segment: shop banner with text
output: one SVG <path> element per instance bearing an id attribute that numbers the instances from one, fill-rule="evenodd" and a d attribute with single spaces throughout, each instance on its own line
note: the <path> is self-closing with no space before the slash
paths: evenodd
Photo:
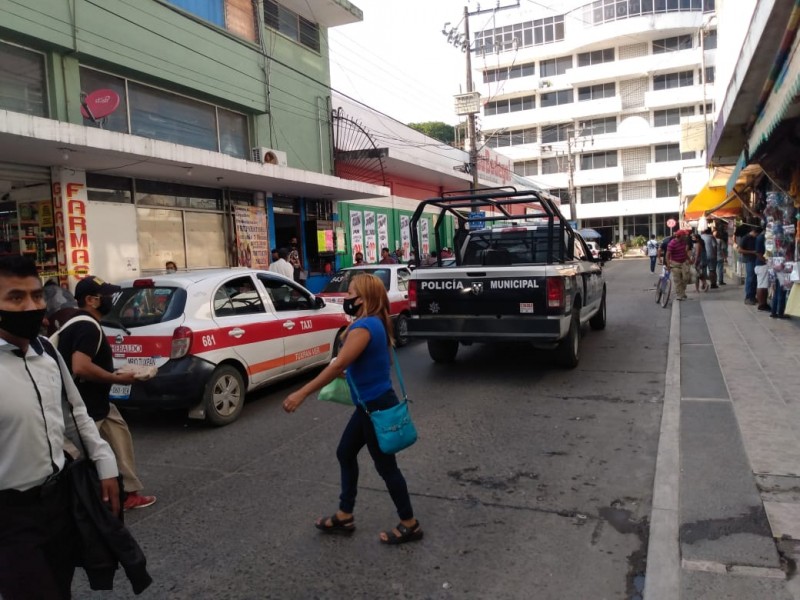
<path id="1" fill-rule="evenodd" d="M 403 260 L 408 261 L 410 257 L 410 249 L 411 245 L 410 234 L 410 218 L 406 215 L 400 215 L 400 221 L 401 243 Z"/>
<path id="2" fill-rule="evenodd" d="M 350 226 L 351 246 L 353 255 L 353 259 L 355 262 L 355 254 L 364 252 L 363 238 L 362 215 L 360 211 L 351 210 L 350 215 Z"/>
<path id="3" fill-rule="evenodd" d="M 388 218 L 386 214 L 378 213 L 377 216 L 378 242 L 378 246 L 381 250 L 389 247 Z"/>
<path id="4" fill-rule="evenodd" d="M 366 248 L 365 261 L 368 263 L 376 263 L 378 259 L 376 236 L 376 227 L 375 212 L 371 211 L 364 211 L 364 220 L 365 242 Z"/>
<path id="5" fill-rule="evenodd" d="M 267 229 L 266 210 L 262 207 L 236 205 L 234 214 L 235 222 L 238 266 L 263 269 L 269 269 L 269 242 Z"/>

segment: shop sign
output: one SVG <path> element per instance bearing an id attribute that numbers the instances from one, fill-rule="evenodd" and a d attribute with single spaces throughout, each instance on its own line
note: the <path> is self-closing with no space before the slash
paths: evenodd
<path id="1" fill-rule="evenodd" d="M 410 257 L 410 248 L 411 244 L 410 235 L 410 218 L 406 215 L 400 215 L 400 232 L 401 244 L 403 259 L 407 261 Z"/>
<path id="2" fill-rule="evenodd" d="M 264 207 L 240 205 L 235 205 L 234 213 L 238 266 L 262 269 L 267 269 L 269 265 L 269 244 L 266 220 L 266 212 Z"/>
<path id="3" fill-rule="evenodd" d="M 86 214 L 88 201 L 85 183 L 65 180 L 53 183 L 53 194 L 55 213 L 55 228 L 58 260 L 59 276 L 61 283 L 68 283 L 67 277 L 73 277 L 78 280 L 83 278 L 91 272 L 91 264 Z"/>
<path id="4" fill-rule="evenodd" d="M 482 151 L 478 152 L 477 161 L 479 178 L 503 185 L 511 184 L 512 180 L 513 164 L 511 159 L 501 155 L 488 148 L 484 148 Z"/>
<path id="5" fill-rule="evenodd" d="M 422 219 L 419 223 L 419 230 L 420 250 L 423 256 L 427 256 L 430 250 L 429 243 L 429 223 L 428 219 Z"/>
<path id="6" fill-rule="evenodd" d="M 377 216 L 378 244 L 379 248 L 389 247 L 388 220 L 387 214 L 378 213 Z"/>

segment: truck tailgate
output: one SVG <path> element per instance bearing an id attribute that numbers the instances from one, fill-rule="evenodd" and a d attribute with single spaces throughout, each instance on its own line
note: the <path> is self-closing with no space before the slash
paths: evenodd
<path id="1" fill-rule="evenodd" d="M 520 268 L 494 267 L 490 269 L 478 267 L 461 269 L 419 270 L 413 276 L 416 287 L 417 307 L 411 311 L 418 315 L 462 315 L 466 316 L 529 315 L 545 316 L 547 312 L 546 301 L 546 267 L 536 268 L 537 274 L 520 275 Z"/>

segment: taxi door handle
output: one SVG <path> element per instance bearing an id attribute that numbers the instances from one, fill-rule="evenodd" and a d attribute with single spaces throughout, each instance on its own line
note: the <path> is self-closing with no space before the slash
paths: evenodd
<path id="1" fill-rule="evenodd" d="M 408 299 L 408 294 L 404 294 L 403 297 L 403 299 Z"/>
<path id="2" fill-rule="evenodd" d="M 245 330 L 237 327 L 238 328 L 231 329 L 228 333 L 229 336 L 233 337 L 238 338 L 242 337 L 245 333 Z"/>
<path id="3" fill-rule="evenodd" d="M 292 329 L 295 327 L 295 323 L 292 321 L 288 320 L 283 322 L 283 327 L 288 329 Z"/>

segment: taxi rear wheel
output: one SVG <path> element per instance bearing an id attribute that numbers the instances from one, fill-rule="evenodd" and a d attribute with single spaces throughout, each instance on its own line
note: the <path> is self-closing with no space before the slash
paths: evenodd
<path id="1" fill-rule="evenodd" d="M 205 389 L 204 398 L 206 421 L 215 426 L 223 426 L 231 423 L 239 417 L 242 411 L 245 397 L 245 388 L 242 376 L 237 369 L 229 365 L 222 365 L 216 368 Z"/>

